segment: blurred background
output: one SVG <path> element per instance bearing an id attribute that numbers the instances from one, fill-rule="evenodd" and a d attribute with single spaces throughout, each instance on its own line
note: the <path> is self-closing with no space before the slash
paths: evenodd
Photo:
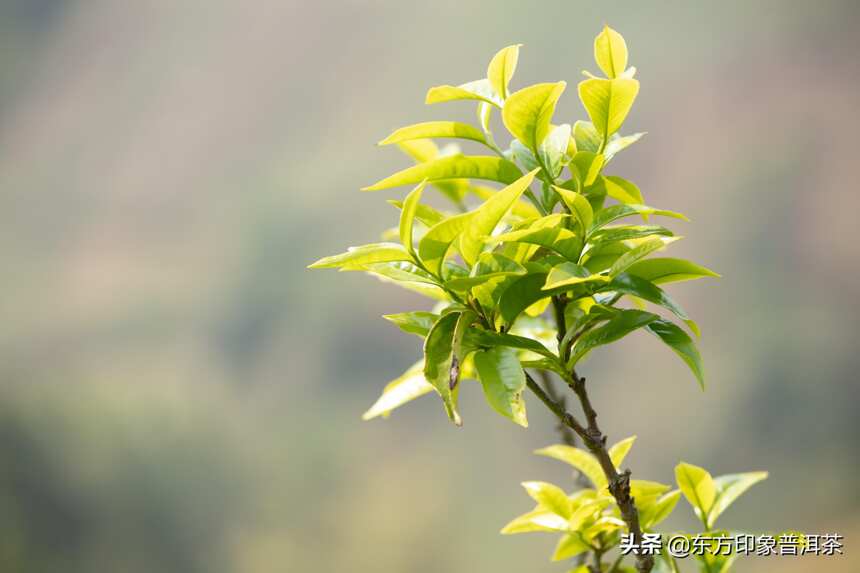
<path id="1" fill-rule="evenodd" d="M 570 83 L 555 117 L 570 122 L 586 117 L 572 88 L 584 68 L 593 70 L 592 39 L 606 22 L 625 34 L 643 89 L 624 131 L 649 131 L 648 136 L 613 162 L 613 172 L 636 181 L 652 205 L 680 210 L 693 219 L 672 254 L 696 259 L 725 277 L 669 287 L 701 325 L 710 386 L 703 395 L 681 362 L 644 333 L 623 342 L 624 360 L 596 352 L 584 368 L 610 440 L 639 434 L 629 462 L 637 477 L 669 482 L 679 458 L 719 473 L 766 469 L 772 473 L 720 519 L 725 527 L 845 534 L 846 557 L 748 560 L 738 571 L 858 571 L 860 436 L 857 328 L 860 324 L 860 249 L 857 245 L 856 137 L 860 124 L 860 3 L 846 1 L 603 2 L 209 1 L 1 0 L 0 13 L 0 570 L 7 572 L 477 572 L 562 572 L 565 565 L 548 563 L 552 536 L 499 536 L 506 520 L 532 507 L 518 482 L 537 478 L 573 487 L 567 469 L 530 451 L 557 441 L 552 420 L 532 400 L 528 432 L 492 413 L 475 384 L 461 394 L 464 429 L 452 427 L 433 396 L 410 404 L 385 421 L 359 421 L 382 387 L 418 358 L 419 342 L 380 319 L 381 314 L 428 308 L 425 300 L 362 275 L 306 271 L 306 264 L 353 244 L 372 242 L 397 216 L 384 201 L 403 192 L 359 193 L 358 189 L 410 163 L 395 150 L 373 146 L 392 129 L 415 121 L 473 117 L 471 104 L 422 105 L 428 86 L 478 79 L 497 48 L 524 42 L 514 86 L 565 79 Z M 683 501 L 669 526 L 695 527 Z"/>

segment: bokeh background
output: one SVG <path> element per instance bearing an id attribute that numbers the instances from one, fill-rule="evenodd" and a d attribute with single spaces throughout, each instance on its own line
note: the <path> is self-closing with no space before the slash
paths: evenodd
<path id="1" fill-rule="evenodd" d="M 552 420 L 534 403 L 526 432 L 489 411 L 475 385 L 462 392 L 465 428 L 453 428 L 432 396 L 403 408 L 386 421 L 360 422 L 359 415 L 418 354 L 418 339 L 401 335 L 379 315 L 427 307 L 418 297 L 357 274 L 309 272 L 306 264 L 349 245 L 372 241 L 397 215 L 384 201 L 402 192 L 360 193 L 357 189 L 409 163 L 395 151 L 373 146 L 393 128 L 420 120 L 472 117 L 472 105 L 423 106 L 426 87 L 481 78 L 491 54 L 510 43 L 525 43 L 514 85 L 565 79 L 572 86 L 591 62 L 592 39 L 606 21 L 625 35 L 643 88 L 625 130 L 650 134 L 615 160 L 612 171 L 637 181 L 651 204 L 680 210 L 694 219 L 673 251 L 723 272 L 724 279 L 677 285 L 670 290 L 702 324 L 710 387 L 702 394 L 680 361 L 645 334 L 623 342 L 623 359 L 596 352 L 585 368 L 610 439 L 639 434 L 629 462 L 638 477 L 668 481 L 679 458 L 719 473 L 768 468 L 772 475 L 721 518 L 725 526 L 767 531 L 839 532 L 848 538 L 845 558 L 749 560 L 739 571 L 857 571 L 860 531 L 858 390 L 860 305 L 856 140 L 860 124 L 860 3 L 845 1 L 603 2 L 207 1 L 2 0 L 0 11 L 0 568 L 5 572 L 471 572 L 565 571 L 547 559 L 555 540 L 547 536 L 500 537 L 498 528 L 531 505 L 517 482 L 539 478 L 573 486 L 563 466 L 529 453 L 556 440 Z M 570 88 L 556 116 L 569 122 L 586 117 Z M 683 501 L 670 526 L 695 525 Z"/>

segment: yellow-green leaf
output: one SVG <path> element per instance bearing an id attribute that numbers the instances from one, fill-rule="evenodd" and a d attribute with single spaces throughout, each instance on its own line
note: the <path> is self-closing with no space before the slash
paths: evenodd
<path id="1" fill-rule="evenodd" d="M 500 107 L 501 103 L 500 99 L 496 96 L 488 79 L 481 79 L 456 86 L 446 85 L 433 87 L 426 93 L 425 104 L 431 104 L 462 100 L 476 100 L 485 102 Z"/>
<path id="2" fill-rule="evenodd" d="M 458 370 L 454 370 L 454 336 L 460 313 L 452 312 L 441 317 L 433 326 L 428 334 L 424 344 L 424 366 L 423 373 L 425 378 L 436 390 L 441 397 L 449 417 L 456 425 L 461 425 L 461 420 L 457 411 L 455 386 L 457 381 L 454 375 L 458 374 Z"/>
<path id="3" fill-rule="evenodd" d="M 544 510 L 536 510 L 519 516 L 507 524 L 500 532 L 505 535 L 534 532 L 565 532 L 569 529 L 567 520 L 557 514 Z"/>
<path id="4" fill-rule="evenodd" d="M 605 146 L 604 153 L 607 162 L 610 160 L 619 152 L 638 141 L 642 137 L 647 134 L 644 131 L 627 136 L 619 136 L 616 134 L 612 136 Z"/>
<path id="5" fill-rule="evenodd" d="M 488 80 L 495 93 L 503 100 L 508 97 L 508 85 L 515 72 L 518 60 L 519 50 L 522 44 L 516 44 L 502 49 L 493 57 L 488 66 L 487 73 Z"/>
<path id="6" fill-rule="evenodd" d="M 715 501 L 708 514 L 707 522 L 709 527 L 713 527 L 718 517 L 741 495 L 754 485 L 768 477 L 768 472 L 759 471 L 736 474 L 731 474 L 720 476 L 714 479 L 717 492 Z"/>
<path id="7" fill-rule="evenodd" d="M 467 156 L 458 154 L 453 156 L 443 157 L 424 162 L 398 172 L 361 190 L 372 191 L 419 183 L 425 179 L 431 182 L 452 179 L 479 179 L 497 181 L 506 184 L 512 183 L 522 176 L 521 171 L 511 162 L 501 158 L 489 156 Z"/>
<path id="8" fill-rule="evenodd" d="M 682 237 L 656 237 L 652 236 L 648 237 L 636 246 L 623 254 L 614 262 L 609 271 L 609 275 L 613 278 L 625 270 L 637 261 L 644 258 L 649 254 L 664 247 Z"/>
<path id="9" fill-rule="evenodd" d="M 323 258 L 311 264 L 308 268 L 339 268 L 345 271 L 363 271 L 366 264 L 399 261 L 411 261 L 411 256 L 402 246 L 396 243 L 375 243 L 354 247 L 350 247 L 347 252 Z"/>
<path id="10" fill-rule="evenodd" d="M 380 416 L 387 417 L 392 410 L 408 402 L 433 391 L 433 386 L 426 381 L 423 372 L 423 361 L 419 361 L 402 375 L 386 385 L 381 396 L 362 416 L 362 420 L 369 420 Z"/>
<path id="11" fill-rule="evenodd" d="M 565 445 L 557 444 L 534 451 L 536 454 L 550 457 L 569 464 L 589 479 L 595 486 L 599 490 L 606 487 L 607 481 L 599 462 L 595 456 L 589 452 L 575 447 Z"/>
<path id="12" fill-rule="evenodd" d="M 486 237 L 492 233 L 498 223 L 510 209 L 532 182 L 538 170 L 533 170 L 486 200 L 480 207 L 473 211 L 473 215 L 460 240 L 460 250 L 464 261 L 470 266 L 475 263 L 484 245 Z"/>
<path id="13" fill-rule="evenodd" d="M 575 122 L 573 129 L 573 136 L 577 151 L 588 151 L 596 153 L 599 151 L 602 143 L 602 138 L 592 123 L 580 120 Z"/>
<path id="14" fill-rule="evenodd" d="M 511 213 L 523 219 L 537 218 L 541 215 L 538 210 L 530 203 L 521 199 L 513 204 L 511 209 Z M 484 201 L 488 200 L 492 196 L 498 193 L 499 191 L 491 187 L 483 185 L 472 185 L 468 188 L 474 195 Z"/>
<path id="15" fill-rule="evenodd" d="M 551 128 L 549 133 L 538 147 L 538 155 L 541 159 L 543 165 L 547 170 L 552 178 L 558 177 L 564 166 L 565 154 L 568 150 L 568 146 L 571 140 L 571 128 L 569 124 L 564 124 Z"/>
<path id="16" fill-rule="evenodd" d="M 413 226 L 421 195 L 426 184 L 426 179 L 409 193 L 403 203 L 399 224 L 399 235 L 402 243 L 411 254 L 415 256 L 413 244 Z"/>
<path id="17" fill-rule="evenodd" d="M 676 489 L 663 495 L 653 504 L 642 511 L 641 518 L 643 527 L 648 528 L 652 528 L 667 518 L 672 512 L 677 504 L 681 494 L 680 490 Z"/>
<path id="18" fill-rule="evenodd" d="M 409 333 L 418 335 L 423 339 L 429 332 L 433 325 L 438 320 L 439 315 L 431 312 L 423 311 L 408 312 L 384 315 L 383 318 L 394 324 L 403 331 Z"/>
<path id="19" fill-rule="evenodd" d="M 592 122 L 605 142 L 610 136 L 619 130 L 630 110 L 639 90 L 639 84 L 637 80 L 624 78 L 612 79 L 591 78 L 583 81 L 579 84 L 579 94 Z"/>
<path id="20" fill-rule="evenodd" d="M 567 519 L 571 518 L 572 510 L 570 500 L 562 489 L 550 483 L 538 481 L 522 482 L 522 484 L 529 496 L 537 502 L 541 508 L 548 510 Z"/>
<path id="21" fill-rule="evenodd" d="M 556 547 L 551 561 L 560 561 L 572 558 L 585 552 L 590 550 L 589 545 L 585 543 L 579 533 L 571 533 L 561 537 Z"/>
<path id="22" fill-rule="evenodd" d="M 415 140 L 408 140 L 397 144 L 398 148 L 413 159 L 418 163 L 426 162 L 438 158 L 440 151 L 437 145 L 431 139 L 417 139 Z"/>
<path id="23" fill-rule="evenodd" d="M 429 229 L 419 242 L 418 253 L 420 258 L 427 268 L 437 276 L 441 275 L 442 266 L 452 244 L 468 226 L 473 213 L 469 212 L 447 218 Z"/>
<path id="24" fill-rule="evenodd" d="M 627 68 L 628 53 L 626 43 L 623 37 L 617 31 L 605 25 L 603 30 L 596 38 L 594 44 L 594 57 L 598 65 L 608 78 L 615 78 L 621 75 Z"/>
<path id="25" fill-rule="evenodd" d="M 491 237 L 487 240 L 498 243 L 503 242 L 517 242 L 543 246 L 558 253 L 572 261 L 578 259 L 582 243 L 580 238 L 572 231 L 563 227 L 561 223 L 563 218 L 568 216 L 556 213 L 531 222 L 527 228 L 520 229 Z"/>
<path id="26" fill-rule="evenodd" d="M 644 201 L 640 190 L 635 184 L 620 177 L 614 176 L 606 176 L 603 181 L 606 189 L 607 195 L 624 204 L 642 204 Z"/>
<path id="27" fill-rule="evenodd" d="M 638 261 L 627 269 L 627 273 L 641 277 L 655 284 L 660 284 L 685 281 L 708 277 L 720 277 L 720 275 L 704 267 L 683 259 L 673 258 L 652 258 Z"/>
<path id="28" fill-rule="evenodd" d="M 613 205 L 600 210 L 594 218 L 589 234 L 612 222 L 619 219 L 637 214 L 647 221 L 650 215 L 656 215 L 670 217 L 686 221 L 690 220 L 684 215 L 677 212 L 653 208 L 645 205 L 633 204 L 622 204 L 618 205 Z"/>
<path id="29" fill-rule="evenodd" d="M 555 266 L 549 271 L 543 290 L 549 290 L 571 285 L 589 282 L 608 282 L 610 277 L 591 273 L 588 269 L 569 261 Z"/>
<path id="30" fill-rule="evenodd" d="M 685 497 L 694 509 L 699 517 L 704 521 L 712 507 L 716 496 L 716 488 L 712 475 L 703 468 L 684 462 L 680 462 L 675 469 L 676 481 Z"/>
<path id="31" fill-rule="evenodd" d="M 618 442 L 609 448 L 608 453 L 615 467 L 620 468 L 621 464 L 632 447 L 637 437 L 634 435 Z"/>
<path id="32" fill-rule="evenodd" d="M 553 186 L 554 190 L 560 195 L 564 203 L 580 224 L 582 234 L 588 231 L 592 224 L 594 215 L 592 206 L 582 194 L 557 186 Z"/>
<path id="33" fill-rule="evenodd" d="M 453 121 L 430 121 L 416 124 L 397 129 L 377 145 L 386 145 L 400 143 L 411 140 L 433 138 L 457 138 L 476 141 L 482 143 L 486 142 L 483 132 L 471 125 L 465 123 Z"/>
<path id="34" fill-rule="evenodd" d="M 588 187 L 595 183 L 604 164 L 604 157 L 602 154 L 589 151 L 578 151 L 573 157 L 570 165 L 571 171 L 576 170 L 575 175 L 583 187 Z"/>
<path id="35" fill-rule="evenodd" d="M 522 89 L 510 95 L 505 102 L 502 112 L 503 123 L 514 136 L 535 153 L 543 140 L 549 132 L 551 119 L 559 99 L 567 84 L 563 82 L 537 84 Z"/>

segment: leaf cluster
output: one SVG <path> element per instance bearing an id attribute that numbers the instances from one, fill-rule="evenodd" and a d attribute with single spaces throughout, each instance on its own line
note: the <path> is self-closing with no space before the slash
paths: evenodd
<path id="1" fill-rule="evenodd" d="M 523 482 L 523 487 L 536 504 L 532 510 L 513 519 L 501 531 L 502 535 L 538 532 L 558 534 L 559 538 L 551 559 L 555 561 L 562 561 L 593 553 L 602 557 L 619 546 L 620 536 L 626 529 L 613 498 L 607 491 L 607 482 L 597 459 L 588 451 L 558 443 L 538 450 L 534 453 L 561 461 L 569 465 L 589 482 L 589 487 L 579 488 L 570 493 L 555 484 L 538 481 Z M 716 528 L 716 519 L 735 501 L 752 486 L 768 477 L 766 471 L 724 475 L 714 478 L 703 468 L 682 462 L 675 467 L 676 487 L 658 482 L 634 479 L 630 481 L 630 489 L 638 507 L 643 533 L 658 533 L 656 527 L 673 513 L 681 496 L 685 498 L 702 525 L 701 532 L 711 537 L 730 536 L 736 532 Z M 715 551 L 696 556 L 703 573 L 726 573 L 738 557 L 736 553 Z M 612 463 L 619 469 L 635 440 L 633 435 L 613 445 L 609 450 Z M 655 570 L 663 572 L 678 572 L 678 565 L 665 549 L 665 545 Z M 615 570 L 634 572 L 632 567 L 622 565 L 624 556 L 620 551 L 616 557 Z M 687 532 L 673 532 L 673 535 L 695 535 Z M 578 568 L 570 573 L 581 573 Z"/>
<path id="2" fill-rule="evenodd" d="M 364 272 L 436 300 L 435 308 L 387 316 L 398 328 L 424 338 L 424 361 L 390 383 L 365 417 L 379 416 L 412 399 L 435 389 L 450 419 L 459 425 L 458 396 L 461 379 L 477 377 L 492 408 L 518 424 L 527 426 L 524 366 L 568 373 L 591 352 L 641 329 L 657 338 L 685 361 L 700 384 L 705 384 L 702 360 L 694 340 L 699 327 L 661 286 L 669 283 L 718 275 L 704 267 L 683 259 L 653 256 L 681 238 L 654 218 L 688 220 L 681 213 L 648 206 L 637 185 L 607 171 L 614 156 L 640 139 L 643 133 L 619 134 L 639 90 L 623 38 L 608 27 L 595 40 L 595 59 L 605 78 L 587 73 L 577 90 L 589 120 L 553 124 L 556 105 L 567 87 L 564 81 L 535 84 L 514 91 L 509 87 L 519 61 L 520 45 L 505 47 L 491 59 L 484 78 L 460 84 L 433 87 L 427 92 L 426 103 L 469 102 L 476 106 L 477 122 L 429 121 L 397 129 L 379 143 L 398 146 L 416 163 L 365 188 L 371 191 L 416 185 L 403 199 L 390 201 L 400 212 L 398 226 L 384 233 L 383 241 L 350 248 L 346 252 L 319 260 L 310 267 Z M 431 189 L 450 201 L 451 209 L 437 209 L 425 200 Z M 464 153 L 457 143 L 438 147 L 437 140 L 454 140 L 484 149 L 484 154 Z M 506 130 L 507 147 L 502 148 L 492 129 L 494 117 Z"/>

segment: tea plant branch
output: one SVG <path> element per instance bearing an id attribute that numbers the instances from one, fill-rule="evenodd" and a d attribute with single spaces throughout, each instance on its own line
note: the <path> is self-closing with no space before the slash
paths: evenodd
<path id="1" fill-rule="evenodd" d="M 630 471 L 626 470 L 620 473 L 616 470 L 606 446 L 606 437 L 602 433 L 597 423 L 597 414 L 592 405 L 585 386 L 585 379 L 572 371 L 568 383 L 580 401 L 586 420 L 585 426 L 569 413 L 561 403 L 552 399 L 528 373 L 526 376 L 528 388 L 558 417 L 560 421 L 574 431 L 597 459 L 607 479 L 609 489 L 633 538 L 635 544 L 640 544 L 642 540 L 642 533 L 635 501 L 630 492 Z M 636 560 L 637 571 L 644 573 L 650 572 L 654 565 L 653 556 L 639 554 Z"/>
<path id="2" fill-rule="evenodd" d="M 558 394 L 554 381 L 548 371 L 539 369 L 538 373 L 548 396 L 554 401 L 560 404 L 562 408 L 566 408 L 566 400 L 564 396 Z M 557 427 L 563 443 L 570 446 L 576 446 L 576 434 L 566 425 L 560 422 Z M 577 471 L 577 480 L 584 487 L 588 487 L 588 483 L 585 479 L 581 472 Z"/>
<path id="3" fill-rule="evenodd" d="M 742 492 L 768 476 L 764 471 L 713 477 L 705 469 L 682 462 L 675 467 L 677 490 L 661 483 L 632 480 L 630 470 L 618 471 L 636 436 L 626 438 L 608 448 L 584 379 L 575 370 L 578 361 L 597 347 L 607 346 L 635 331 L 648 331 L 681 358 L 704 388 L 703 360 L 688 329 L 697 335 L 698 327 L 658 284 L 720 276 L 690 260 L 652 256 L 679 238 L 664 226 L 631 224 L 623 219 L 641 216 L 646 224 L 650 215 L 686 220 L 683 214 L 648 206 L 636 184 L 604 170 L 611 159 L 645 134 L 619 132 L 640 88 L 622 36 L 607 26 L 594 40 L 595 59 L 605 78 L 590 73 L 576 87 L 589 121 L 553 122 L 555 107 L 567 85 L 564 81 L 535 84 L 513 91 L 508 87 L 517 65 L 519 44 L 501 49 L 489 63 L 486 77 L 457 86 L 441 85 L 428 90 L 425 103 L 478 102 L 480 128 L 458 121 L 426 121 L 397 129 L 378 144 L 396 144 L 417 163 L 363 189 L 373 191 L 418 184 L 402 201 L 390 201 L 400 210 L 399 225 L 383 233 L 382 242 L 360 245 L 313 263 L 311 267 L 364 272 L 432 298 L 433 308 L 385 316 L 403 331 L 423 338 L 423 358 L 390 383 L 362 418 L 385 417 L 395 408 L 435 390 L 453 424 L 463 424 L 458 408 L 460 378 L 478 379 L 490 408 L 519 426 L 528 427 L 523 389 L 527 386 L 557 418 L 562 443 L 537 451 L 575 467 L 583 491 L 572 495 L 552 483 L 533 481 L 522 484 L 538 506 L 502 528 L 505 534 L 553 530 L 563 534 L 553 559 L 576 559 L 577 571 L 620 572 L 623 554 L 610 561 L 609 553 L 619 548 L 625 528 L 636 545 L 672 512 L 682 493 L 710 533 L 719 514 Z M 616 306 L 627 295 L 669 310 L 682 324 L 650 311 Z M 420 201 L 427 185 L 453 201 L 457 214 L 437 209 Z M 440 148 L 434 140 L 452 138 L 484 144 L 492 153 L 473 155 L 462 153 L 456 144 Z M 502 148 L 489 129 L 496 109 L 511 141 Z M 728 572 L 732 557 L 715 555 L 704 570 Z M 653 556 L 636 556 L 635 570 L 646 573 L 654 567 Z M 574 416 L 567 408 L 573 401 L 561 383 L 566 384 L 581 406 Z M 547 346 L 545 336 L 555 330 L 557 353 Z M 473 194 L 482 201 L 471 211 L 465 200 Z M 606 488 L 612 497 L 595 494 L 591 484 Z M 474 180 L 504 184 L 496 190 Z M 550 295 L 551 309 L 542 304 Z M 517 323 L 524 312 L 531 318 Z"/>

